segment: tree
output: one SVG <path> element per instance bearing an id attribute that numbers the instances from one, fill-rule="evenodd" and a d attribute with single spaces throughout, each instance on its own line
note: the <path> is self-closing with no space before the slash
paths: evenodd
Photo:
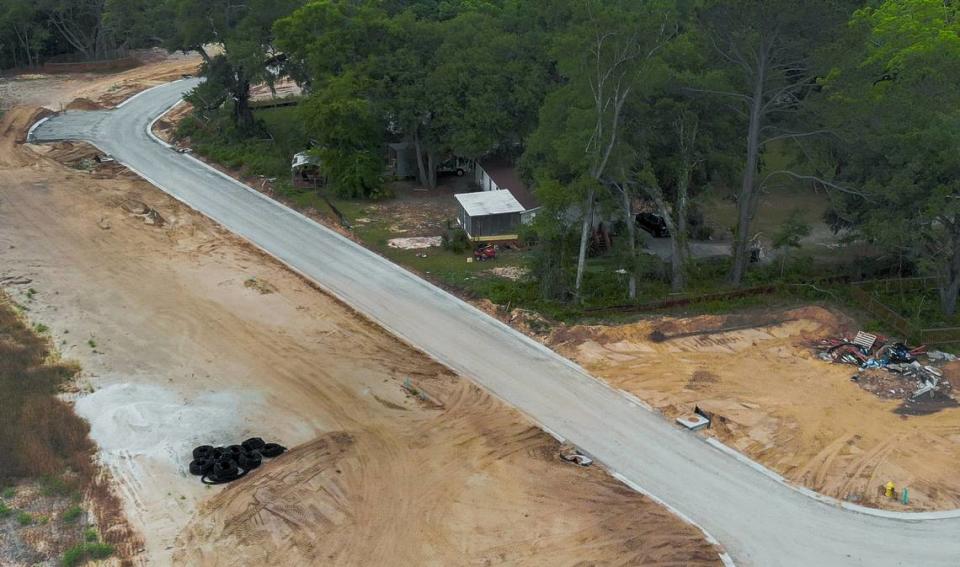
<path id="1" fill-rule="evenodd" d="M 713 52 L 717 71 L 706 73 L 690 91 L 727 98 L 736 104 L 731 108 L 744 118 L 745 148 L 741 182 L 737 198 L 737 222 L 730 279 L 736 286 L 742 282 L 749 260 L 750 227 L 756 213 L 760 189 L 757 177 L 764 147 L 771 142 L 782 139 L 800 139 L 824 133 L 822 129 L 796 126 L 806 109 L 806 101 L 817 86 L 817 78 L 825 74 L 816 55 L 820 46 L 833 40 L 848 17 L 854 3 L 835 0 L 771 0 L 760 2 L 753 0 L 710 0 L 700 13 L 700 28 L 704 41 Z"/>
<path id="2" fill-rule="evenodd" d="M 302 4 L 302 0 L 172 0 L 175 4 L 174 31 L 166 43 L 170 50 L 197 51 L 204 59 L 203 75 L 208 79 L 202 87 L 202 99 L 222 102 L 226 98 L 232 99 L 235 126 L 249 132 L 256 124 L 249 104 L 251 83 L 265 82 L 272 86 L 278 74 L 270 65 L 276 54 L 273 44 L 273 24 L 279 18 L 289 14 Z M 203 46 L 218 42 L 224 50 L 222 54 L 211 57 Z"/>
<path id="3" fill-rule="evenodd" d="M 840 50 L 849 57 L 834 69 L 825 86 L 831 105 L 832 124 L 845 135 L 836 149 L 841 160 L 836 172 L 837 181 L 859 188 L 845 194 L 834 213 L 877 245 L 911 258 L 922 272 L 938 277 L 942 314 L 955 316 L 960 285 L 960 6 L 939 0 L 891 0 L 857 12 L 852 21 L 850 39 Z"/>
<path id="4" fill-rule="evenodd" d="M 782 250 L 781 255 L 781 266 L 780 275 L 783 276 L 786 263 L 790 250 L 800 248 L 801 244 L 801 239 L 809 235 L 811 231 L 809 224 L 803 219 L 803 211 L 799 209 L 794 209 L 790 214 L 782 226 L 778 229 L 773 238 L 773 248 L 776 250 Z"/>
<path id="5" fill-rule="evenodd" d="M 162 45 L 167 38 L 164 34 L 172 25 L 174 18 L 174 4 L 168 0 L 164 1 L 148 0 L 107 0 L 102 23 L 114 42 L 121 48 L 153 46 Z"/>
<path id="6" fill-rule="evenodd" d="M 519 140 L 532 126 L 545 89 L 546 65 L 535 57 L 541 51 L 527 37 L 504 27 L 512 20 L 491 3 L 447 2 L 440 4 L 426 2 L 408 4 L 363 2 L 340 0 L 315 0 L 275 25 L 279 45 L 290 58 L 289 66 L 297 71 L 296 80 L 309 87 L 313 96 L 328 97 L 324 92 L 339 78 L 350 73 L 364 90 L 350 96 L 364 98 L 382 121 L 384 133 L 405 138 L 416 150 L 419 180 L 424 186 L 435 187 L 438 162 L 451 155 L 476 159 Z"/>
<path id="7" fill-rule="evenodd" d="M 582 190 L 580 239 L 574 293 L 576 299 L 580 301 L 589 237 L 593 226 L 597 194 L 622 167 L 612 167 L 629 149 L 624 147 L 621 132 L 624 107 L 644 80 L 647 69 L 656 54 L 678 31 L 677 15 L 671 2 L 604 2 L 592 1 L 571 3 L 572 25 L 560 34 L 554 49 L 560 72 L 568 81 L 548 98 L 538 131 L 531 136 L 528 163 L 537 169 L 540 181 L 552 179 Z M 557 129 L 557 124 L 565 124 L 566 128 Z M 579 146 L 579 151 L 569 152 Z"/>
<path id="8" fill-rule="evenodd" d="M 0 0 L 0 37 L 4 37 L 3 43 L 7 43 L 11 61 L 16 66 L 22 61 L 27 67 L 39 66 L 44 45 L 50 36 L 50 32 L 45 15 L 35 3 L 22 0 Z M 0 68 L 4 63 L 0 61 Z M 18 56 L 22 53 L 23 59 Z"/>
<path id="9" fill-rule="evenodd" d="M 334 190 L 345 197 L 375 197 L 380 189 L 383 168 L 381 152 L 383 134 L 382 125 L 371 102 L 362 95 L 363 90 L 361 80 L 349 73 L 331 79 L 323 90 L 304 101 L 301 111 L 308 129 L 315 134 L 319 146 L 316 152 L 320 158 L 325 173 Z"/>
<path id="10" fill-rule="evenodd" d="M 104 18 L 107 0 L 40 0 L 40 5 L 47 15 L 53 27 L 73 48 L 87 59 L 94 59 L 104 56 L 113 45 L 112 38 L 104 25 Z"/>

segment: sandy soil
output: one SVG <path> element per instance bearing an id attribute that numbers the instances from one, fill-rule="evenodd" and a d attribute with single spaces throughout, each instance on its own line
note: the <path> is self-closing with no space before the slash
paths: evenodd
<path id="1" fill-rule="evenodd" d="M 929 415 L 900 415 L 902 401 L 882 399 L 850 381 L 856 367 L 827 363 L 815 357 L 810 342 L 848 330 L 857 331 L 852 320 L 817 306 L 792 311 L 749 315 L 757 328 L 654 342 L 649 335 L 656 330 L 669 334 L 738 324 L 732 317 L 705 316 L 688 319 L 663 319 L 613 327 L 583 326 L 557 330 L 549 339 L 550 344 L 618 388 L 631 392 L 672 418 L 691 411 L 696 404 L 719 417 L 707 432 L 796 482 L 832 496 L 866 505 L 901 510 L 951 509 L 960 507 L 960 480 L 954 472 L 960 456 L 960 412 L 950 407 Z M 881 497 L 879 487 L 889 481 L 909 489 L 911 503 L 907 506 Z M 947 367 L 947 375 L 960 377 L 960 367 Z M 762 325 L 766 322 L 787 321 L 780 324 Z"/>
<path id="2" fill-rule="evenodd" d="M 196 74 L 201 61 L 195 53 L 185 54 L 181 53 L 169 54 L 160 50 L 150 50 L 139 55 L 145 64 L 119 73 L 45 74 L 26 74 L 0 80 L 0 109 L 23 105 L 40 106 L 56 111 L 67 109 L 87 110 L 112 107 L 133 95 L 147 88 L 178 79 L 184 74 Z"/>
<path id="3" fill-rule="evenodd" d="M 268 559 L 278 565 L 342 565 L 567 564 L 717 565 L 717 552 L 693 529 L 595 467 L 585 469 L 560 462 L 556 443 L 511 409 L 390 336 L 226 232 L 115 165 L 88 166 L 93 150 L 83 145 L 24 146 L 0 144 L 0 278 L 15 274 L 35 290 L 28 316 L 47 325 L 62 351 L 84 367 L 77 410 L 90 421 L 104 464 L 115 474 L 130 520 L 144 535 L 143 563 L 197 565 L 245 564 Z M 186 473 L 191 446 L 234 442 L 254 433 L 294 448 L 230 487 L 207 488 Z M 18 108 L 6 114 L 0 131 L 21 134 L 36 112 Z M 422 402 L 403 387 L 408 379 L 440 404 Z M 7 288 L 25 303 L 27 284 Z M 153 210 L 163 222 L 145 222 L 151 216 L 129 212 Z"/>

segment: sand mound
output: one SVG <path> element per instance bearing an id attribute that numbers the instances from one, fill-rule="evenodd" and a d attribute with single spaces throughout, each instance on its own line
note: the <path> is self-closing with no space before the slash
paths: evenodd
<path id="1" fill-rule="evenodd" d="M 0 167 L 21 167 L 34 162 L 19 146 L 25 142 L 30 127 L 41 119 L 52 114 L 50 110 L 32 107 L 16 107 L 7 111 L 0 116 Z"/>
<path id="2" fill-rule="evenodd" d="M 104 108 L 102 105 L 87 98 L 79 97 L 70 102 L 64 109 L 68 110 L 91 111 L 96 110 L 100 110 Z"/>

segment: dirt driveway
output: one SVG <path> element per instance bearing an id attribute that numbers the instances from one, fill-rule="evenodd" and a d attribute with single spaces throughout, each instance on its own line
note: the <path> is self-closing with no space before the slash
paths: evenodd
<path id="1" fill-rule="evenodd" d="M 131 522 L 146 540 L 141 564 L 231 565 L 270 561 L 278 565 L 572 565 L 576 564 L 717 565 L 717 551 L 695 530 L 594 467 L 583 469 L 559 461 L 557 443 L 508 407 L 392 337 L 210 222 L 114 165 L 91 165 L 92 150 L 82 145 L 26 146 L 0 143 L 0 276 L 15 275 L 31 283 L 8 288 L 35 322 L 43 322 L 63 352 L 84 366 L 77 411 L 89 420 L 104 463 L 114 475 Z M 279 441 L 294 449 L 231 486 L 209 488 L 186 472 L 191 445 L 234 442 L 253 434 Z M 6 114 L 0 131 L 22 134 L 34 112 L 16 109 Z M 420 401 L 404 387 L 406 381 L 438 403 Z M 144 206 L 155 215 L 135 215 Z"/>

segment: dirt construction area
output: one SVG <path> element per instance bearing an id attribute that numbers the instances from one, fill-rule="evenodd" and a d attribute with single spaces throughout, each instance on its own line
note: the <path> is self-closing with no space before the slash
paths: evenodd
<path id="1" fill-rule="evenodd" d="M 548 339 L 552 346 L 617 388 L 632 393 L 672 419 L 692 412 L 696 406 L 713 415 L 713 425 L 702 434 L 713 436 L 793 481 L 833 497 L 868 506 L 902 510 L 952 509 L 960 507 L 960 478 L 956 473 L 956 463 L 960 461 L 960 412 L 953 403 L 907 404 L 900 393 L 905 386 L 888 386 L 878 391 L 875 381 L 851 382 L 857 367 L 820 360 L 811 345 L 822 338 L 857 332 L 854 322 L 828 309 L 813 306 L 793 310 L 722 317 L 662 318 L 620 326 L 583 326 L 559 329 Z M 909 491 L 908 505 L 883 496 L 881 487 L 890 482 Z M 953 362 L 942 368 L 945 379 L 960 383 L 960 364 Z M 739 326 L 740 330 L 696 335 L 690 333 Z M 901 381 L 885 371 L 871 371 L 886 375 L 885 383 Z"/>
<path id="2" fill-rule="evenodd" d="M 0 281 L 34 323 L 43 323 L 62 354 L 82 365 L 76 410 L 89 421 L 100 460 L 112 473 L 130 523 L 142 534 L 143 549 L 125 558 L 134 564 L 191 565 L 717 565 L 718 553 L 698 531 L 615 480 L 598 466 L 583 468 L 561 461 L 557 443 L 512 409 L 391 336 L 225 231 L 113 163 L 96 163 L 94 149 L 82 144 L 29 145 L 19 143 L 38 111 L 20 107 L 5 113 L 0 131 Z M 187 472 L 192 446 L 230 444 L 255 435 L 281 442 L 291 450 L 232 484 L 210 487 Z M 109 86 L 124 77 L 103 82 L 103 93 L 82 92 L 94 105 L 111 104 Z M 134 70 L 144 82 L 151 80 L 147 66 Z M 179 72 L 160 63 L 163 76 Z"/>

